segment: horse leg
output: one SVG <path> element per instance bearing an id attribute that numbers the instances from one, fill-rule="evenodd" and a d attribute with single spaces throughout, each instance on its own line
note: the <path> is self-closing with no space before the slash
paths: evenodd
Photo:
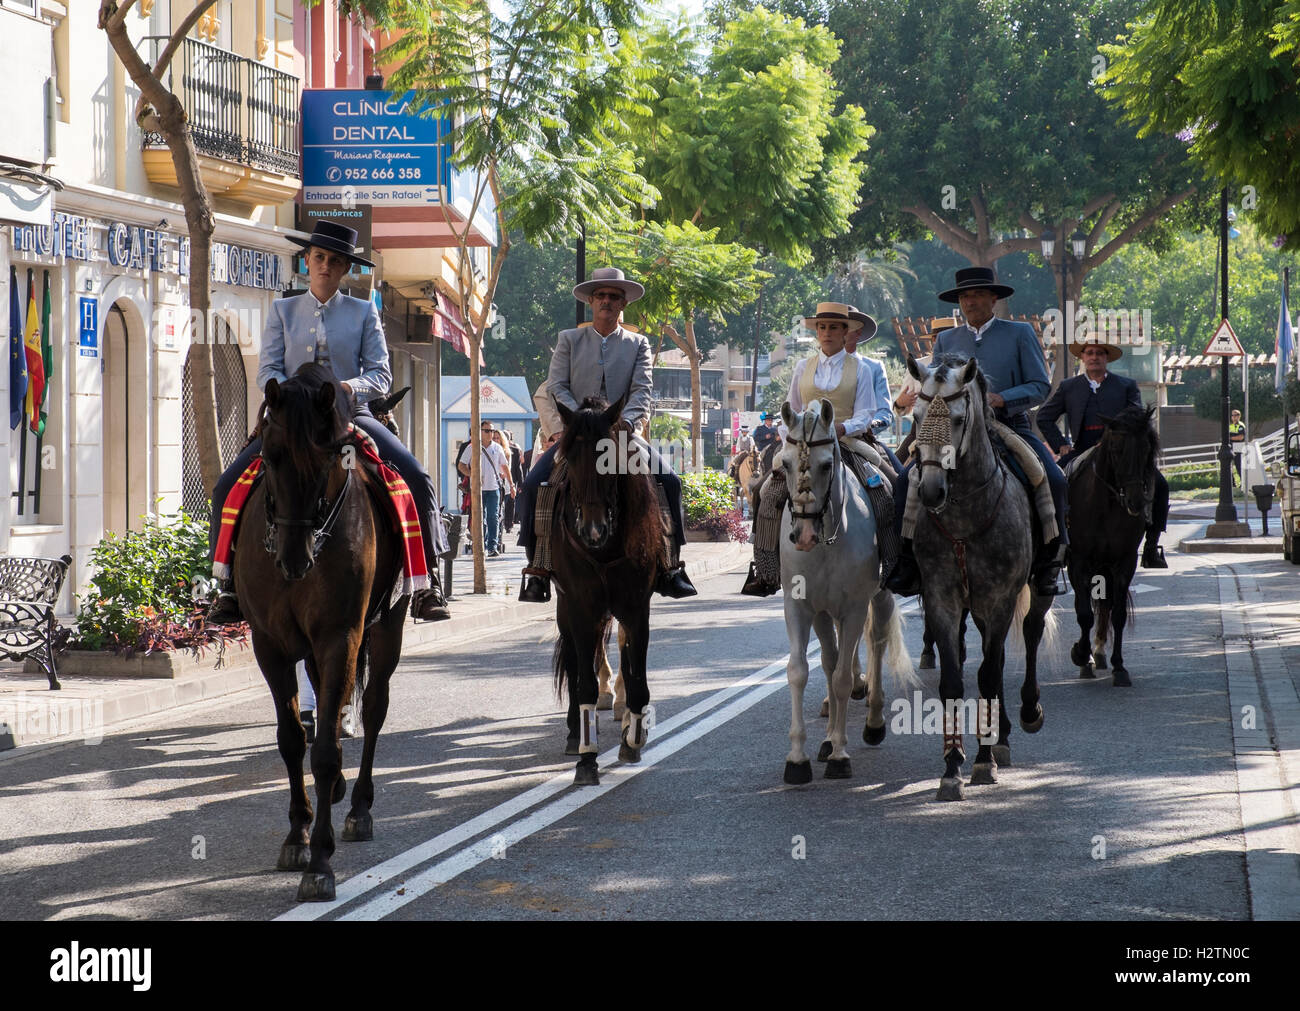
<path id="1" fill-rule="evenodd" d="M 608 635 L 607 631 L 599 639 L 597 648 L 596 663 L 598 679 L 598 689 L 597 710 L 602 711 L 612 710 L 614 698 L 610 686 L 612 673 L 608 658 L 607 642 Z"/>
<path id="2" fill-rule="evenodd" d="M 850 698 L 857 702 L 868 698 L 869 688 L 868 682 L 864 672 L 860 655 L 856 647 L 852 655 L 852 689 Z M 862 635 L 865 641 L 866 629 L 864 623 Z"/>
<path id="3" fill-rule="evenodd" d="M 1127 578 L 1116 580 L 1115 592 L 1111 604 L 1111 623 L 1114 640 L 1111 656 L 1112 674 L 1112 683 L 1114 687 L 1132 687 L 1132 680 L 1124 664 L 1122 653 L 1122 643 L 1124 627 L 1127 621 L 1129 612 L 1129 588 L 1134 570 L 1128 570 Z M 1136 564 L 1136 554 L 1126 566 Z"/>
<path id="4" fill-rule="evenodd" d="M 344 822 L 342 837 L 343 841 L 367 841 L 373 838 L 373 824 L 370 812 L 374 798 L 372 770 L 378 736 L 385 721 L 389 702 L 390 680 L 400 658 L 403 626 L 410 598 L 404 598 L 382 620 L 370 629 L 363 639 L 364 654 L 358 657 L 358 672 L 368 659 L 369 670 L 362 701 L 362 717 L 364 741 L 360 770 L 353 788 L 351 809 Z"/>
<path id="5" fill-rule="evenodd" d="M 846 615 L 834 623 L 840 649 L 831 682 L 832 717 L 827 731 L 831 748 L 824 775 L 830 779 L 846 779 L 851 777 L 851 765 L 847 750 L 847 732 L 846 728 L 848 701 L 857 681 L 854 669 L 857 663 L 857 653 L 866 617 L 866 606 L 857 607 L 855 602 Z"/>
<path id="6" fill-rule="evenodd" d="M 936 666 L 935 639 L 928 620 L 925 615 L 924 598 L 920 597 L 923 621 L 923 647 L 918 664 L 918 669 L 925 670 L 933 670 Z"/>
<path id="7" fill-rule="evenodd" d="M 643 612 L 634 616 L 626 623 L 620 622 L 620 640 L 626 634 L 626 645 L 620 648 L 621 657 L 628 661 L 621 671 L 621 677 L 627 691 L 627 705 L 621 722 L 620 761 L 638 763 L 648 735 L 649 715 L 647 711 L 649 696 L 646 661 L 649 635 L 649 606 L 647 602 Z"/>
<path id="8" fill-rule="evenodd" d="M 557 605 L 557 622 L 560 632 L 558 661 L 568 695 L 568 706 L 566 719 L 567 733 L 564 755 L 569 756 L 579 755 L 580 723 L 580 716 L 574 684 L 579 664 L 576 647 L 569 618 L 569 607 L 566 595 L 560 595 Z"/>
<path id="9" fill-rule="evenodd" d="M 803 713 L 803 695 L 808 679 L 807 649 L 812 628 L 811 617 L 802 605 L 787 598 L 786 623 L 790 649 L 787 667 L 787 677 L 790 691 L 792 720 L 789 734 L 790 748 L 785 765 L 784 782 L 793 785 L 802 785 L 812 782 L 811 764 L 805 751 L 806 735 Z"/>
<path id="10" fill-rule="evenodd" d="M 939 800 L 952 801 L 964 800 L 961 770 L 965 757 L 961 731 L 956 722 L 956 709 L 964 691 L 958 641 L 960 614 L 960 607 L 954 607 L 946 614 L 940 606 L 935 606 L 931 624 L 940 661 L 940 697 L 943 710 L 943 755 L 945 767 L 937 796 Z"/>
<path id="11" fill-rule="evenodd" d="M 569 630 L 577 665 L 569 675 L 569 689 L 571 697 L 571 711 L 576 704 L 578 719 L 578 761 L 575 768 L 574 786 L 599 786 L 597 755 L 599 751 L 598 736 L 598 719 L 596 707 L 598 693 L 595 669 L 595 657 L 598 637 L 597 631 L 579 619 Z"/>
<path id="12" fill-rule="evenodd" d="M 1079 669 L 1079 677 L 1086 679 L 1095 678 L 1093 655 L 1090 644 L 1091 631 L 1094 621 L 1094 590 L 1092 572 L 1082 564 L 1071 561 L 1069 568 L 1069 578 L 1073 589 L 1076 618 L 1080 628 L 1080 639 L 1071 647 L 1070 659 Z"/>
<path id="13" fill-rule="evenodd" d="M 317 703 L 317 736 L 312 748 L 311 761 L 317 796 L 316 817 L 311 836 L 311 859 L 300 883 L 297 897 L 299 901 L 332 901 L 335 896 L 335 879 L 330 863 L 335 847 L 331 813 L 332 805 L 341 801 L 346 794 L 346 783 L 342 771 L 342 749 L 339 741 L 342 703 L 351 696 L 361 635 L 357 630 L 316 657 L 320 680 Z"/>
<path id="14" fill-rule="evenodd" d="M 1052 598 L 1032 595 L 1029 608 L 1022 622 L 1025 657 L 1025 676 L 1021 691 L 1020 723 L 1022 730 L 1028 733 L 1037 733 L 1043 725 L 1044 717 L 1037 678 L 1037 653 L 1045 633 L 1047 614 L 1052 605 Z M 1002 716 L 1007 732 L 1011 723 L 1004 710 Z M 1009 746 L 1007 756 L 1006 766 L 1010 764 Z"/>
<path id="15" fill-rule="evenodd" d="M 835 711 L 833 694 L 831 690 L 833 677 L 839 663 L 840 655 L 834 622 L 828 614 L 818 613 L 813 617 L 813 625 L 822 647 L 822 668 L 827 681 L 828 692 L 824 697 L 820 714 L 824 718 L 828 720 L 827 733 L 820 747 L 817 758 L 820 763 L 829 759 L 833 747 L 830 741 L 830 728 L 833 724 Z"/>
<path id="16" fill-rule="evenodd" d="M 621 721 L 627 709 L 626 690 L 626 672 L 629 666 L 628 647 L 628 637 L 626 631 L 620 624 L 618 633 L 619 655 L 619 673 L 615 680 L 613 711 L 615 719 Z"/>
<path id="17" fill-rule="evenodd" d="M 998 738 L 992 727 L 1000 725 L 1003 670 L 1005 658 L 1005 641 L 1010 621 L 1010 615 L 989 622 L 983 632 L 983 657 L 978 673 L 979 698 L 977 702 L 975 725 L 978 747 L 969 785 L 988 785 L 997 783 L 997 764 L 993 755 L 992 746 Z"/>
<path id="18" fill-rule="evenodd" d="M 871 601 L 867 629 L 868 647 L 868 714 L 863 733 L 864 742 L 875 747 L 883 743 L 886 733 L 886 724 L 883 717 L 883 666 L 891 635 L 891 630 L 896 619 L 896 600 L 891 592 L 881 589 Z"/>
<path id="19" fill-rule="evenodd" d="M 285 658 L 255 635 L 253 641 L 254 653 L 272 695 L 277 721 L 277 746 L 287 770 L 290 789 L 289 817 L 291 828 L 281 846 L 276 866 L 280 870 L 304 870 L 309 863 L 309 833 L 313 812 L 305 787 L 303 760 L 306 751 L 305 732 L 299 717 L 295 663 Z"/>

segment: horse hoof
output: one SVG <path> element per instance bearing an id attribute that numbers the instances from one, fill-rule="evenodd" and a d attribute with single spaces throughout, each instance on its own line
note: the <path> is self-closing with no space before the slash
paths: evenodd
<path id="1" fill-rule="evenodd" d="M 846 779 L 851 778 L 851 765 L 849 757 L 842 759 L 828 759 L 824 774 L 824 778 L 829 779 Z"/>
<path id="2" fill-rule="evenodd" d="M 863 700 L 867 698 L 868 690 L 867 686 L 860 682 L 851 692 L 851 699 L 858 701 Z"/>
<path id="3" fill-rule="evenodd" d="M 598 711 L 609 711 L 613 709 L 614 698 L 612 693 L 606 692 L 599 692 L 596 707 Z"/>
<path id="4" fill-rule="evenodd" d="M 1085 648 L 1081 648 L 1079 643 L 1071 644 L 1070 653 L 1070 658 L 1072 663 L 1079 667 L 1091 666 L 1092 661 L 1092 653 Z"/>
<path id="5" fill-rule="evenodd" d="M 288 871 L 300 871 L 306 869 L 310 861 L 310 845 L 286 843 L 282 845 L 277 863 L 277 870 Z"/>
<path id="6" fill-rule="evenodd" d="M 883 722 L 880 727 L 874 728 L 869 725 L 864 726 L 863 735 L 863 741 L 869 745 L 876 746 L 882 744 L 886 736 L 886 726 Z"/>
<path id="7" fill-rule="evenodd" d="M 820 715 L 821 718 L 829 718 L 829 699 L 824 699 L 821 706 Z"/>
<path id="8" fill-rule="evenodd" d="M 973 766 L 969 785 L 973 786 L 980 785 L 993 785 L 997 783 L 997 766 L 995 762 L 984 763 L 976 762 Z"/>
<path id="9" fill-rule="evenodd" d="M 368 813 L 364 813 L 359 817 L 349 814 L 345 819 L 342 831 L 342 840 L 352 842 L 369 841 L 373 839 L 373 823 L 372 818 Z"/>
<path id="10" fill-rule="evenodd" d="M 1096 679 L 1097 676 L 1094 668 L 1090 665 L 1085 665 L 1079 667 L 1079 679 Z"/>
<path id="11" fill-rule="evenodd" d="M 829 760 L 833 750 L 832 742 L 828 741 L 824 741 L 820 746 L 817 757 L 817 762 L 825 762 Z"/>
<path id="12" fill-rule="evenodd" d="M 1021 729 L 1027 733 L 1037 733 L 1043 725 L 1044 721 L 1044 713 L 1041 705 L 1036 705 L 1034 714 L 1032 718 L 1027 720 L 1023 708 L 1020 717 Z"/>
<path id="13" fill-rule="evenodd" d="M 334 785 L 331 801 L 332 804 L 340 803 L 345 798 L 346 792 L 346 780 L 343 774 L 339 773 Z"/>
<path id="14" fill-rule="evenodd" d="M 592 755 L 593 760 L 589 762 L 582 760 L 577 764 L 575 771 L 574 786 L 598 786 L 600 781 L 597 765 Z"/>
<path id="15" fill-rule="evenodd" d="M 784 777 L 784 783 L 791 785 L 805 785 L 811 782 L 813 778 L 811 767 L 811 763 L 806 760 L 798 763 L 787 761 L 785 766 Z"/>
<path id="16" fill-rule="evenodd" d="M 1096 669 L 1101 670 L 1107 669 L 1107 660 L 1105 654 L 1100 652 L 1094 654 L 1094 662 Z"/>
<path id="17" fill-rule="evenodd" d="M 925 650 L 921 653 L 918 665 L 918 669 L 923 670 L 933 670 L 936 666 L 936 659 L 934 650 Z"/>
<path id="18" fill-rule="evenodd" d="M 962 781 L 959 777 L 943 777 L 941 781 L 937 796 L 939 801 L 960 801 L 965 800 Z"/>
<path id="19" fill-rule="evenodd" d="M 1004 768 L 1011 768 L 1011 754 L 1009 745 L 993 745 L 991 748 L 993 759 L 997 766 Z"/>
<path id="20" fill-rule="evenodd" d="M 1112 681 L 1114 687 L 1132 687 L 1132 682 L 1128 672 L 1124 667 L 1118 666 L 1113 670 Z"/>
<path id="21" fill-rule="evenodd" d="M 299 886 L 297 897 L 298 902 L 319 901 L 333 901 L 335 897 L 335 881 L 332 873 L 313 873 L 309 872 L 304 874 Z"/>
<path id="22" fill-rule="evenodd" d="M 641 758 L 641 754 L 640 749 L 636 749 L 631 747 L 625 743 L 620 744 L 619 757 L 620 761 L 634 764 L 640 762 Z"/>
<path id="23" fill-rule="evenodd" d="M 564 753 L 567 756 L 575 756 L 579 754 L 579 739 L 576 735 L 567 737 Z"/>

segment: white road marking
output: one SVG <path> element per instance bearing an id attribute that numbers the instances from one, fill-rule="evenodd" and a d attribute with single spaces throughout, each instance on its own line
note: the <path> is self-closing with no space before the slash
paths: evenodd
<path id="1" fill-rule="evenodd" d="M 388 883 L 421 864 L 517 816 L 572 786 L 572 768 L 450 830 L 339 883 L 334 902 L 298 904 L 275 919 L 286 921 L 304 921 L 322 919 L 352 901 Z M 787 667 L 787 655 L 708 697 L 654 728 L 655 744 L 644 752 L 640 765 L 610 768 L 617 760 L 618 748 L 612 748 L 597 758 L 606 782 L 596 788 L 584 788 L 573 793 L 572 798 L 585 798 L 578 808 L 604 794 L 615 786 L 729 720 L 786 683 L 784 679 L 767 680 Z M 663 739 L 741 692 L 758 686 L 759 693 L 745 697 L 722 712 L 730 715 L 716 714 L 698 734 L 693 726 L 671 752 L 660 750 L 672 742 Z M 445 861 L 406 884 L 406 894 L 411 896 L 414 883 L 451 862 Z M 819 655 L 821 647 L 810 643 L 808 658 L 811 667 Z M 490 854 L 491 843 L 487 840 L 465 853 L 483 848 L 485 860 Z M 522 835 L 510 832 L 511 843 L 544 826 L 539 826 Z M 379 918 L 351 916 L 343 918 Z"/>

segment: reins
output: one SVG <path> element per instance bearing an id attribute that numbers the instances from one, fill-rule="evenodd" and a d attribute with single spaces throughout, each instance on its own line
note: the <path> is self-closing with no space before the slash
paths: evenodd
<path id="1" fill-rule="evenodd" d="M 316 506 L 311 519 L 288 519 L 277 516 L 274 495 L 268 480 L 265 490 L 264 499 L 266 518 L 266 532 L 263 544 L 265 550 L 274 556 L 278 550 L 278 527 L 285 527 L 297 529 L 308 528 L 312 529 L 312 543 L 309 556 L 313 564 L 333 532 L 352 482 L 352 468 L 345 468 L 345 482 L 331 505 L 324 497 L 334 460 L 342 456 L 342 447 L 348 440 L 347 436 L 327 447 L 327 463 L 322 469 L 309 500 L 315 500 Z M 263 455 L 263 467 L 268 476 L 273 468 Z M 276 423 L 268 414 L 265 425 L 278 424 L 283 427 L 283 423 Z"/>
<path id="2" fill-rule="evenodd" d="M 795 511 L 792 497 L 791 504 L 791 519 L 807 519 L 824 524 L 824 517 L 829 507 L 832 495 L 836 486 L 842 483 L 843 461 L 838 451 L 833 449 L 833 455 L 836 464 L 835 473 L 827 488 L 826 495 L 820 508 L 813 512 Z M 807 473 L 810 469 L 810 460 L 809 451 L 813 448 L 836 444 L 838 440 L 833 436 L 817 440 L 804 439 L 800 440 L 788 435 L 786 441 L 799 447 L 798 469 L 800 473 Z M 836 514 L 835 532 L 824 541 L 828 545 L 835 543 L 841 531 L 842 515 Z M 805 415 L 805 435 L 807 435 L 807 419 Z"/>

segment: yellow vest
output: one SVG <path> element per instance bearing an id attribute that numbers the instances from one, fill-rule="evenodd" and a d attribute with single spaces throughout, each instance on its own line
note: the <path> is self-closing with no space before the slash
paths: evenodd
<path id="1" fill-rule="evenodd" d="M 814 399 L 827 400 L 833 405 L 835 420 L 842 423 L 846 422 L 853 416 L 856 397 L 857 376 L 860 363 L 855 355 L 846 354 L 839 383 L 833 390 L 821 390 L 814 385 L 815 372 L 820 354 L 813 354 L 806 362 L 804 369 L 800 378 L 799 390 L 805 409 Z"/>

